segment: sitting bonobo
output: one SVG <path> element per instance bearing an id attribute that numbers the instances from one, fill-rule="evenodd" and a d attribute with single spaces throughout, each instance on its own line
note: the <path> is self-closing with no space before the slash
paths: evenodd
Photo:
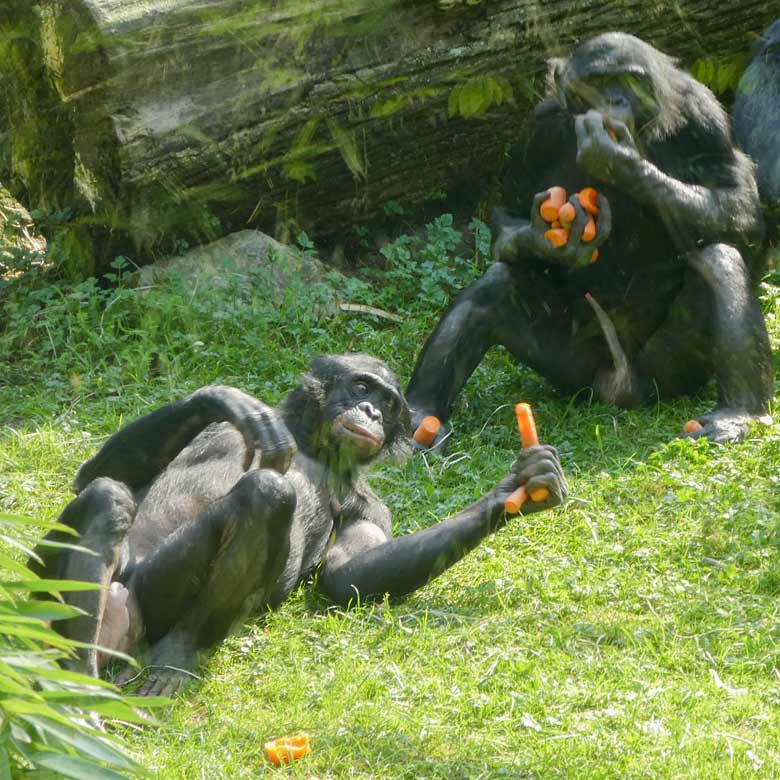
<path id="1" fill-rule="evenodd" d="M 712 93 L 678 67 L 674 60 L 634 36 L 610 32 L 581 42 L 565 61 L 551 63 L 550 93 L 531 113 L 510 162 L 502 190 L 503 212 L 497 213 L 494 252 L 497 263 L 460 295 L 424 345 L 406 392 L 414 424 L 430 414 L 445 422 L 460 391 L 489 348 L 502 344 L 518 362 L 535 370 L 568 394 L 590 387 L 597 398 L 625 407 L 697 392 L 714 377 L 719 395 L 714 410 L 699 416 L 700 430 L 689 435 L 722 442 L 743 438 L 753 420 L 765 421 L 774 391 L 772 355 L 756 287 L 766 269 L 765 232 L 753 164 L 735 144 L 728 117 Z M 560 242 L 539 211 L 555 185 L 568 193 L 568 239 Z M 579 197 L 585 188 L 598 191 L 595 222 Z M 778 111 L 762 92 L 760 106 L 767 114 Z M 776 136 L 773 126 L 763 122 L 760 131 Z"/>
<path id="2" fill-rule="evenodd" d="M 276 607 L 320 564 L 319 587 L 334 601 L 409 594 L 437 576 L 505 523 L 504 499 L 520 484 L 549 490 L 549 500 L 524 505 L 527 513 L 561 503 L 568 489 L 554 448 L 541 445 L 522 451 L 512 470 L 494 489 L 460 513 L 423 530 L 393 539 L 390 512 L 360 476 L 360 469 L 384 452 L 402 451 L 409 445 L 409 411 L 394 374 L 379 360 L 358 354 L 319 357 L 277 411 L 234 387 L 209 386 L 143 417 L 114 434 L 94 457 L 81 466 L 76 479 L 77 497 L 65 508 L 60 521 L 81 533 L 79 544 L 96 555 L 38 547 L 43 564 L 31 562 L 41 576 L 92 581 L 104 586 L 98 591 L 68 595 L 69 602 L 84 609 L 85 616 L 58 624 L 59 630 L 71 638 L 128 652 L 149 648 L 150 669 L 141 694 L 168 694 L 178 689 L 201 652 L 221 641 L 249 612 Z M 81 660 L 95 676 L 102 659 L 92 649 Z"/>

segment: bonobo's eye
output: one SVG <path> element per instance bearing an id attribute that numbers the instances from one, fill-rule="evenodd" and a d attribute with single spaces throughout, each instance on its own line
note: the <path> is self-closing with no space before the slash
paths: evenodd
<path id="1" fill-rule="evenodd" d="M 368 385 L 366 381 L 361 379 L 355 379 L 352 384 L 352 391 L 355 396 L 360 397 L 365 397 L 368 393 Z"/>

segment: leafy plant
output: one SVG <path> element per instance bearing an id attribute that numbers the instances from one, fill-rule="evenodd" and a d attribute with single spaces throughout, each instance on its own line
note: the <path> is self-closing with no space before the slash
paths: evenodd
<path id="1" fill-rule="evenodd" d="M 60 592 L 86 589 L 93 586 L 79 582 L 42 580 L 27 567 L 2 550 L 13 548 L 29 556 L 33 554 L 20 539 L 26 536 L 32 525 L 41 526 L 44 531 L 56 528 L 68 532 L 68 528 L 55 523 L 41 524 L 0 513 L 0 617 L 0 779 L 27 778 L 38 780 L 73 778 L 80 780 L 117 780 L 140 777 L 146 774 L 138 762 L 130 756 L 119 737 L 101 730 L 94 716 L 135 724 L 144 722 L 130 697 L 122 697 L 111 684 L 63 669 L 60 664 L 75 655 L 76 643 L 63 637 L 48 626 L 50 621 L 71 619 L 82 612 L 61 601 Z M 52 593 L 54 600 L 35 600 L 31 594 Z M 145 706 L 161 703 L 147 700 Z"/>

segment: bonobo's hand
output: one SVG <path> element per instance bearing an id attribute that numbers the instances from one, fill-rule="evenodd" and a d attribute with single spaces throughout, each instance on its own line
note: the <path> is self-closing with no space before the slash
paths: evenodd
<path id="1" fill-rule="evenodd" d="M 210 422 L 228 422 L 235 426 L 244 438 L 247 450 L 244 461 L 244 468 L 248 469 L 252 463 L 256 449 L 260 451 L 259 467 L 273 469 L 282 474 L 286 473 L 297 450 L 295 440 L 279 414 L 272 408 L 244 392 L 233 387 L 214 385 L 202 388 L 191 395 L 187 401 L 200 407 Z"/>
<path id="2" fill-rule="evenodd" d="M 581 205 L 577 193 L 573 193 L 569 200 L 575 211 L 575 219 L 571 226 L 567 243 L 555 249 L 544 234 L 551 227 L 542 217 L 540 211 L 541 204 L 549 197 L 550 191 L 546 190 L 535 194 L 531 209 L 530 222 L 512 219 L 499 210 L 494 215 L 494 224 L 498 229 L 493 251 L 494 259 L 508 263 L 528 255 L 569 266 L 584 267 L 591 263 L 593 252 L 609 238 L 612 223 L 610 203 L 605 196 L 598 194 L 599 214 L 595 220 L 596 236 L 591 242 L 582 241 L 583 232 L 588 222 L 589 215 Z"/>
<path id="3" fill-rule="evenodd" d="M 766 425 L 771 424 L 771 417 L 767 415 L 751 415 L 745 412 L 727 408 L 721 408 L 697 418 L 703 427 L 698 430 L 688 433 L 683 433 L 680 438 L 699 438 L 704 437 L 713 442 L 719 444 L 742 441 L 750 430 L 751 424 L 760 423 Z"/>
<path id="4" fill-rule="evenodd" d="M 568 486 L 555 448 L 549 445 L 536 445 L 522 450 L 513 467 L 512 473 L 503 479 L 494 491 L 494 499 L 499 502 L 502 509 L 505 500 L 521 485 L 528 491 L 529 497 L 520 509 L 523 515 L 551 508 L 561 503 L 568 496 Z M 546 488 L 549 493 L 548 500 L 534 503 L 529 494 L 539 488 Z"/>
<path id="5" fill-rule="evenodd" d="M 581 170 L 599 180 L 625 189 L 637 174 L 637 167 L 642 158 L 627 125 L 592 109 L 584 114 L 578 115 L 575 119 L 575 128 L 578 146 L 577 155 L 577 165 Z"/>

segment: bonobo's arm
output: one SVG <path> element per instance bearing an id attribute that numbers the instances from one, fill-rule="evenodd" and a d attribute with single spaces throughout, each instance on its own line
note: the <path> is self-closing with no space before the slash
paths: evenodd
<path id="1" fill-rule="evenodd" d="M 484 539 L 508 522 L 503 502 L 520 483 L 530 491 L 543 487 L 547 488 L 550 495 L 546 502 L 534 503 L 529 499 L 523 506 L 522 513 L 536 512 L 556 506 L 567 496 L 568 488 L 555 449 L 549 446 L 541 445 L 523 450 L 509 475 L 494 489 L 463 511 L 427 529 L 393 538 L 389 529 L 389 514 L 382 504 L 365 503 L 360 514 L 348 519 L 337 529 L 335 541 L 328 551 L 319 581 L 321 589 L 334 601 L 345 604 L 358 595 L 362 598 L 405 595 L 421 587 L 455 563 Z"/>
<path id="2" fill-rule="evenodd" d="M 248 468 L 257 449 L 261 452 L 260 467 L 274 468 L 282 473 L 286 472 L 296 450 L 295 440 L 274 409 L 236 388 L 215 385 L 202 388 L 186 398 L 167 405 L 134 421 L 110 437 L 96 455 L 81 466 L 75 480 L 76 492 L 80 491 L 95 478 L 103 476 L 122 482 L 135 490 L 148 484 L 209 424 L 217 422 L 230 422 L 242 433 L 247 449 L 243 465 Z"/>
<path id="3" fill-rule="evenodd" d="M 594 110 L 576 117 L 575 126 L 578 147 L 577 164 L 584 172 L 627 193 L 638 202 L 649 205 L 657 211 L 674 236 L 693 246 L 702 239 L 708 242 L 726 241 L 733 236 L 731 243 L 761 239 L 762 225 L 757 191 L 750 166 L 725 139 L 717 152 L 708 149 L 694 148 L 694 139 L 690 143 L 690 173 L 703 183 L 687 183 L 664 171 L 642 155 L 626 125 Z"/>

